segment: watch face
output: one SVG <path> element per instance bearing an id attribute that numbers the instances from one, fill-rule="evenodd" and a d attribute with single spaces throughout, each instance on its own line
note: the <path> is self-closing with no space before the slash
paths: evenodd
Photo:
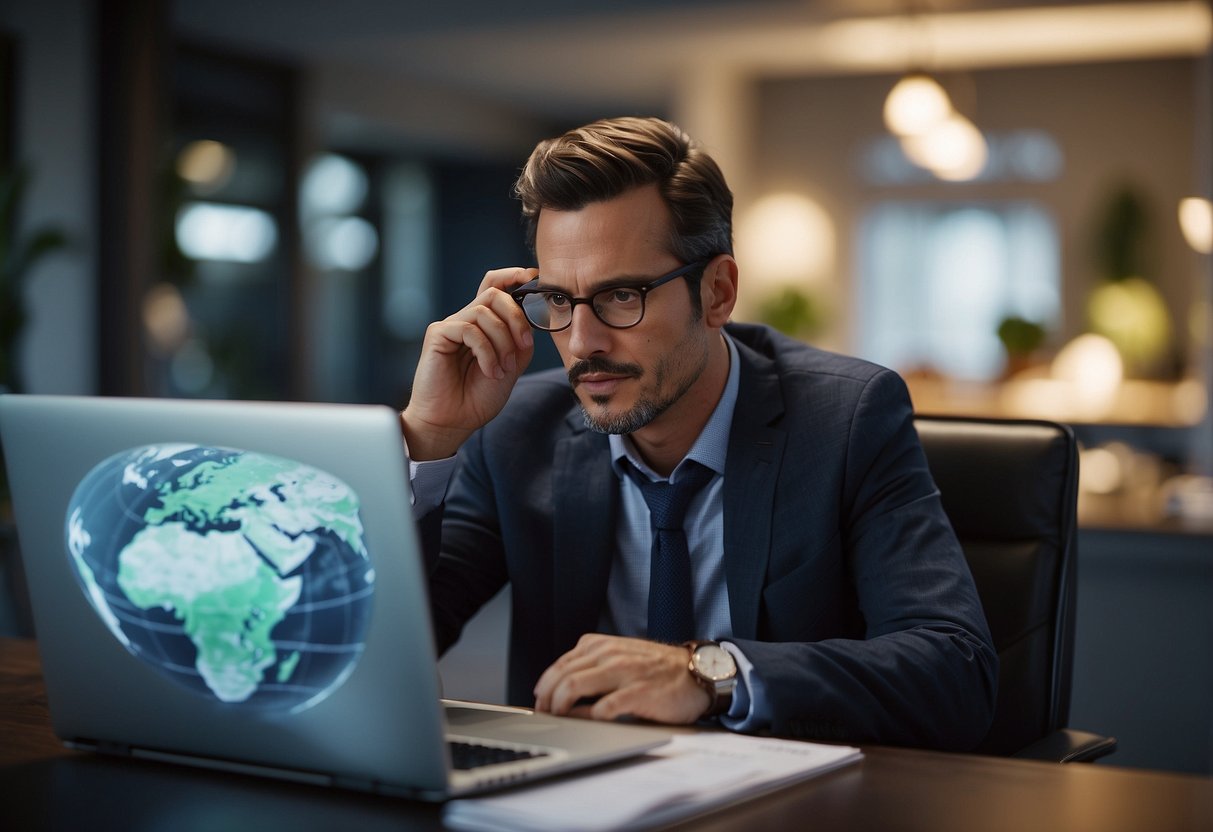
<path id="1" fill-rule="evenodd" d="M 695 652 L 693 657 L 696 671 L 704 677 L 713 681 L 728 679 L 736 674 L 736 665 L 732 656 L 725 650 L 717 645 L 711 644 L 700 646 Z"/>

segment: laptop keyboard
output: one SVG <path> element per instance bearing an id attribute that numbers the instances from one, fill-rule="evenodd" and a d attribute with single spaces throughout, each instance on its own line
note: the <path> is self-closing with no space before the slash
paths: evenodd
<path id="1" fill-rule="evenodd" d="M 453 769 L 458 770 L 469 770 L 485 766 L 548 756 L 547 751 L 496 747 L 452 740 L 448 742 Z"/>

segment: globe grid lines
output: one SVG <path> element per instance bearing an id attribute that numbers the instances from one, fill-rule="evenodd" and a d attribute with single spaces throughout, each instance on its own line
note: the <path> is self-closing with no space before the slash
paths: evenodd
<path id="1" fill-rule="evenodd" d="M 210 626 L 180 606 L 199 596 L 187 581 L 184 596 L 140 595 L 147 607 L 132 603 L 122 585 L 124 554 L 141 533 L 175 521 L 183 532 L 197 535 L 194 546 L 216 534 L 234 534 L 260 566 L 277 579 L 298 579 L 300 588 L 275 622 L 260 605 L 215 611 L 240 626 L 223 625 L 234 640 L 234 660 L 253 663 L 235 676 L 256 682 L 246 695 L 237 684 L 235 704 L 299 710 L 320 701 L 348 678 L 363 647 L 374 590 L 374 571 L 365 545 L 357 495 L 348 486 L 320 469 L 269 455 L 197 446 L 176 445 L 138 447 L 103 460 L 81 481 L 71 507 L 88 507 L 87 551 L 74 570 L 90 603 L 113 616 L 115 633 L 130 652 L 194 693 L 219 696 L 211 685 L 198 685 L 200 654 L 205 646 L 188 627 Z M 145 582 L 154 591 L 160 579 L 146 569 L 177 568 L 171 542 L 173 535 L 166 532 L 159 544 L 140 564 Z M 210 487 L 199 508 L 188 491 L 202 482 Z M 262 546 L 280 541 L 285 548 L 270 558 Z M 259 479 L 243 478 L 248 469 L 259 472 Z M 237 598 L 256 598 L 246 588 Z M 244 530 L 252 522 L 256 541 Z M 93 508 L 108 522 L 93 520 Z M 222 469 L 248 462 L 240 471 Z M 218 493 L 212 485 L 233 490 Z"/>

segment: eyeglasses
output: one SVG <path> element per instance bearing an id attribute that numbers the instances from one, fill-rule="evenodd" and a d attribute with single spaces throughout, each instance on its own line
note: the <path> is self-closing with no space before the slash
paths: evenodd
<path id="1" fill-rule="evenodd" d="M 528 282 L 510 294 L 522 308 L 530 324 L 535 328 L 551 332 L 561 331 L 571 325 L 574 308 L 580 304 L 588 304 L 597 318 L 609 327 L 623 329 L 635 326 L 644 318 L 646 294 L 660 286 L 704 268 L 709 261 L 702 260 L 681 267 L 646 284 L 640 285 L 619 285 L 604 289 L 587 298 L 579 298 L 562 292 L 537 288 L 539 278 Z"/>

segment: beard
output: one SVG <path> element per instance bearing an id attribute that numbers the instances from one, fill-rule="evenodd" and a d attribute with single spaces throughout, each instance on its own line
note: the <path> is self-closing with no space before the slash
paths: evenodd
<path id="1" fill-rule="evenodd" d="M 630 409 L 624 413 L 595 416 L 582 403 L 581 407 L 585 425 L 591 430 L 605 434 L 629 434 L 646 426 L 669 408 L 680 395 L 660 400 L 642 398 Z M 596 396 L 595 403 L 606 404 L 605 396 L 600 402 Z"/>
<path id="2" fill-rule="evenodd" d="M 659 361 L 653 370 L 653 386 L 642 390 L 638 400 L 626 411 L 619 413 L 605 412 L 611 396 L 590 396 L 592 402 L 604 410 L 594 414 L 578 396 L 586 428 L 605 434 L 630 434 L 646 426 L 663 414 L 686 394 L 702 373 L 708 362 L 708 354 L 706 348 L 700 355 L 700 360 L 692 366 L 680 366 L 688 353 L 682 349 L 686 342 Z M 575 385 L 578 378 L 587 373 L 597 372 L 627 375 L 643 382 L 646 373 L 640 366 L 632 364 L 616 364 L 600 358 L 591 358 L 579 362 L 569 369 L 568 374 L 571 384 Z M 682 370 L 673 387 L 663 394 L 667 382 L 678 369 Z"/>

